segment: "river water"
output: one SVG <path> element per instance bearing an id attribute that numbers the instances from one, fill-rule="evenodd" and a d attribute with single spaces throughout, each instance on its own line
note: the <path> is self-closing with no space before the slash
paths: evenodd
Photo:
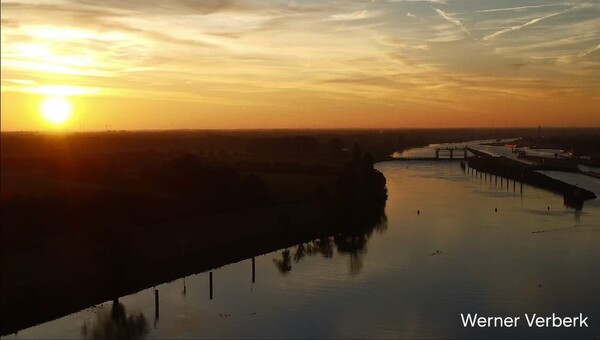
<path id="1" fill-rule="evenodd" d="M 387 220 L 359 239 L 344 243 L 332 238 L 269 253 L 255 258 L 255 283 L 252 282 L 252 263 L 250 259 L 213 270 L 213 299 L 209 293 L 209 272 L 199 273 L 119 298 L 118 304 L 108 302 L 22 331 L 6 338 L 76 338 L 113 337 L 124 334 L 150 338 L 247 337 L 292 338 L 338 337 L 349 338 L 469 338 L 517 336 L 522 337 L 592 337 L 600 334 L 600 246 L 600 200 L 587 201 L 581 211 L 563 206 L 563 197 L 525 185 L 523 195 L 511 185 L 491 183 L 465 173 L 457 162 L 411 161 L 381 163 L 376 166 L 386 176 L 389 193 L 386 209 Z M 587 316 L 589 328 L 528 328 L 524 313 L 552 316 L 552 312 L 560 316 Z M 521 316 L 517 328 L 464 328 L 461 322 L 461 313 L 477 313 L 484 316 Z M 155 309 L 154 288 L 159 292 L 159 316 Z"/>

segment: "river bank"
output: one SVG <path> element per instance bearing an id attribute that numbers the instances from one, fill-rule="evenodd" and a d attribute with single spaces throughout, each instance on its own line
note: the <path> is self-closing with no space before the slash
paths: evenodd
<path id="1" fill-rule="evenodd" d="M 374 169 L 371 161 L 365 156 L 365 162 L 349 164 L 343 172 L 333 172 L 329 175 L 312 176 L 288 174 L 277 180 L 271 175 L 265 177 L 275 191 L 279 190 L 277 200 L 253 208 L 203 214 L 181 220 L 169 220 L 162 223 L 136 226 L 116 220 L 110 228 L 89 225 L 85 228 L 71 229 L 49 235 L 43 233 L 26 235 L 27 241 L 37 245 L 26 250 L 4 249 L 2 260 L 2 334 L 6 334 L 77 311 L 84 308 L 184 276 L 197 273 L 285 247 L 336 234 L 349 234 L 367 232 L 384 218 L 383 209 L 386 197 L 385 178 Z M 308 187 L 308 196 L 293 193 L 293 188 Z M 12 240 L 17 244 L 23 244 L 24 240 Z"/>

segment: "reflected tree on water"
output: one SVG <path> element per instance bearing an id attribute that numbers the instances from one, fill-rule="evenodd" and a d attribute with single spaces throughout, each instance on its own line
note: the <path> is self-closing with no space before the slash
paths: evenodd
<path id="1" fill-rule="evenodd" d="M 333 240 L 329 237 L 323 237 L 316 240 L 312 241 L 314 252 L 310 255 L 315 254 L 320 254 L 325 258 L 333 258 L 334 248 Z"/>
<path id="2" fill-rule="evenodd" d="M 308 256 L 320 255 L 326 258 L 332 258 L 336 249 L 339 255 L 348 255 L 350 261 L 349 265 L 350 274 L 354 275 L 360 273 L 363 267 L 363 258 L 367 250 L 367 244 L 373 233 L 383 233 L 387 228 L 387 219 L 384 213 L 369 228 L 360 228 L 336 234 L 329 237 L 323 237 L 305 243 L 301 243 L 296 246 L 292 256 L 290 250 L 286 249 L 281 253 L 281 257 L 273 260 L 277 268 L 282 274 L 286 274 L 292 270 L 292 259 L 296 264 Z"/>
<path id="3" fill-rule="evenodd" d="M 98 313 L 96 321 L 92 322 L 87 321 L 83 324 L 81 332 L 82 337 L 86 339 L 92 339 L 96 340 L 105 339 L 120 339 L 125 340 L 144 339 L 149 331 L 148 323 L 142 312 L 136 315 L 128 315 L 124 305 L 116 299 L 113 302 L 110 310 L 103 310 Z"/>
<path id="4" fill-rule="evenodd" d="M 348 254 L 350 258 L 350 273 L 353 275 L 359 274 L 363 267 L 363 258 L 366 251 L 366 247 L 370 234 L 339 234 L 333 237 L 339 254 Z"/>
<path id="5" fill-rule="evenodd" d="M 280 259 L 275 259 L 273 260 L 278 270 L 283 274 L 285 274 L 292 270 L 290 251 L 286 248 L 282 253 L 282 258 Z"/>

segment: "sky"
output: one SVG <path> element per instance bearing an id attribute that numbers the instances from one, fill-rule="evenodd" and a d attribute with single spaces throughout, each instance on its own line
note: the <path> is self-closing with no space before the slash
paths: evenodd
<path id="1" fill-rule="evenodd" d="M 157 1 L 153 0 L 87 0 L 1 1 L 1 131 L 48 130 L 77 130 L 315 128 L 390 128 L 556 126 L 600 126 L 600 1 L 442 0 L 334 0 L 330 1 L 200 0 Z M 57 125 L 44 118 L 44 102 L 59 97 L 71 106 L 69 119 Z"/>

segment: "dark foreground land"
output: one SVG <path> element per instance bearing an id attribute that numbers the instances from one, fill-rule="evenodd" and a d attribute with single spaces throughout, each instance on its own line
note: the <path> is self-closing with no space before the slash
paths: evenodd
<path id="1" fill-rule="evenodd" d="M 62 134 L 4 133 L 1 137 L 1 334 L 6 334 L 183 276 L 196 273 L 285 247 L 333 235 L 339 247 L 353 251 L 385 219 L 384 208 L 387 195 L 384 176 L 373 168 L 373 163 L 385 159 L 395 151 L 432 143 L 526 136 L 538 130 L 457 130 L 312 131 L 208 131 L 118 132 Z M 559 130 L 569 136 L 586 136 L 600 141 L 598 130 Z"/>

